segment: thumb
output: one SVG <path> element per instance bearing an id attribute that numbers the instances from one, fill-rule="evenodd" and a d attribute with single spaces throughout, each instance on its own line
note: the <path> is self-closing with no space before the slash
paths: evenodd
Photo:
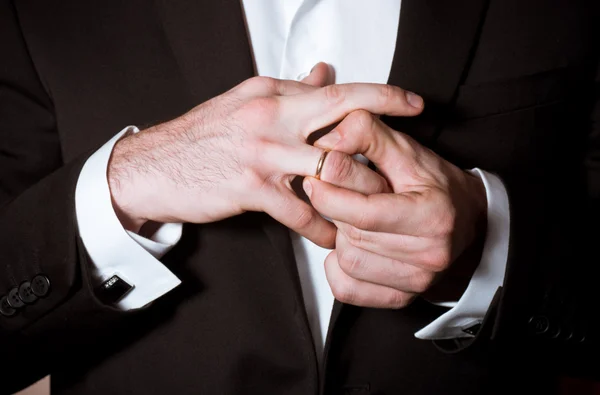
<path id="1" fill-rule="evenodd" d="M 323 62 L 319 62 L 314 66 L 309 75 L 304 78 L 301 82 L 310 85 L 317 87 L 322 87 L 330 84 L 332 81 L 330 68 L 328 64 Z"/>

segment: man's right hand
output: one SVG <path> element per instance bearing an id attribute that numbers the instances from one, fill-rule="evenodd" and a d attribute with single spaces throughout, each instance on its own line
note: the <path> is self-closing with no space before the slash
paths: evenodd
<path id="1" fill-rule="evenodd" d="M 366 84 L 329 85 L 322 88 L 299 82 L 255 76 L 228 91 L 194 108 L 177 119 L 155 126 L 123 139 L 116 144 L 108 167 L 108 178 L 115 210 L 125 228 L 137 232 L 146 221 L 207 223 L 216 221 L 248 211 L 263 211 L 288 227 L 323 247 L 332 248 L 335 240 L 336 228 L 293 192 L 290 183 L 295 176 L 313 176 L 323 150 L 307 144 L 309 134 L 339 121 L 354 110 L 363 109 L 375 114 L 398 116 L 416 116 L 422 111 L 422 101 L 418 96 L 389 85 Z M 385 184 L 384 178 L 357 162 L 353 167 L 366 182 Z M 310 76 L 312 84 L 319 85 L 318 77 Z"/>

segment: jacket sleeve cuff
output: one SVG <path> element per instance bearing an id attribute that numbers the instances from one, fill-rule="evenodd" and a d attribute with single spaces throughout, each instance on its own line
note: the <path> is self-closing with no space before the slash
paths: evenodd
<path id="1" fill-rule="evenodd" d="M 480 177 L 485 186 L 487 199 L 487 232 L 481 260 L 466 290 L 458 302 L 449 302 L 442 305 L 452 308 L 427 326 L 414 334 L 418 339 L 437 340 L 475 336 L 477 328 L 482 322 L 489 308 L 497 289 L 503 284 L 508 255 L 508 249 L 510 230 L 510 215 L 508 195 L 504 186 L 500 179 L 494 175 L 475 168 L 470 173 Z"/>
<path id="2" fill-rule="evenodd" d="M 76 218 L 80 237 L 92 264 L 91 273 L 93 283 L 99 285 L 116 274 L 133 288 L 114 304 L 121 310 L 129 310 L 143 307 L 165 294 L 180 284 L 180 280 L 158 260 L 180 240 L 182 229 L 182 224 L 163 224 L 150 239 L 125 230 L 118 219 L 113 208 L 106 174 L 109 159 L 116 142 L 127 135 L 140 131 L 135 127 L 129 126 L 115 136 L 91 156 L 84 165 L 78 179 L 75 194 Z"/>

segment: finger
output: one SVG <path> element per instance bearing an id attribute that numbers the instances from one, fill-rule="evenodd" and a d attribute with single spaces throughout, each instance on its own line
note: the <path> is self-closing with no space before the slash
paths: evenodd
<path id="1" fill-rule="evenodd" d="M 313 132 L 339 121 L 354 110 L 363 109 L 375 114 L 385 114 L 395 116 L 414 116 L 420 114 L 423 108 L 423 100 L 418 96 L 391 85 L 355 83 L 353 84 L 330 85 L 305 94 L 285 97 L 280 99 L 281 114 L 288 114 L 284 122 L 287 124 L 294 125 L 300 136 L 306 138 Z"/>
<path id="2" fill-rule="evenodd" d="M 341 302 L 358 306 L 378 308 L 401 308 L 407 306 L 417 295 L 405 292 L 381 285 L 371 283 L 355 279 L 347 275 L 340 267 L 337 258 L 337 251 L 333 250 L 328 256 L 325 261 L 325 268 L 326 276 L 331 288 L 334 297 Z"/>
<path id="3" fill-rule="evenodd" d="M 248 99 L 258 97 L 270 97 L 275 95 L 284 96 L 310 93 L 320 88 L 306 83 L 290 80 L 284 80 L 261 76 L 257 76 L 249 79 L 243 82 L 231 90 L 242 99 Z"/>
<path id="4" fill-rule="evenodd" d="M 301 82 L 315 87 L 322 87 L 328 84 L 330 79 L 330 69 L 328 65 L 323 62 L 318 62 L 313 68 L 308 76 L 304 78 Z"/>
<path id="5" fill-rule="evenodd" d="M 443 252 L 448 249 L 447 239 L 441 238 L 421 237 L 406 235 L 362 230 L 343 222 L 334 220 L 333 222 L 336 226 L 338 230 L 338 234 L 344 235 L 347 241 L 357 248 L 396 260 L 404 263 L 431 271 L 439 271 L 443 270 L 444 259 L 449 255 Z"/>
<path id="6" fill-rule="evenodd" d="M 419 236 L 426 236 L 435 230 L 437 219 L 430 218 L 436 215 L 436 207 L 432 207 L 427 199 L 420 199 L 416 193 L 396 194 L 389 193 L 366 195 L 330 184 L 316 179 L 306 177 L 303 182 L 303 187 L 313 206 L 319 213 L 332 219 L 344 222 L 363 230 Z M 433 230 L 429 228 L 433 226 Z"/>
<path id="7" fill-rule="evenodd" d="M 406 292 L 417 293 L 425 292 L 432 285 L 436 272 L 427 268 L 410 264 L 399 260 L 388 257 L 384 252 L 378 253 L 370 251 L 357 247 L 349 240 L 347 236 L 338 230 L 336 241 L 336 247 L 338 262 L 342 270 L 350 277 L 360 280 L 386 286 Z"/>
<path id="8" fill-rule="evenodd" d="M 289 96 L 308 93 L 313 92 L 320 88 L 309 84 L 292 80 L 276 80 L 275 87 L 275 94 L 282 96 Z"/>
<path id="9" fill-rule="evenodd" d="M 321 180 L 339 187 L 355 191 L 366 195 L 378 193 L 388 193 L 392 191 L 386 180 L 381 175 L 354 159 L 350 156 L 336 151 L 332 151 L 328 153 L 324 162 L 320 177 Z"/>
<path id="10" fill-rule="evenodd" d="M 282 186 L 279 188 L 275 187 L 266 189 L 266 194 L 261 195 L 262 203 L 262 210 L 287 227 L 310 240 L 321 247 L 328 248 L 333 248 L 335 241 L 336 227 L 320 215 L 309 205 L 296 196 L 291 190 Z"/>
<path id="11" fill-rule="evenodd" d="M 319 161 L 325 150 L 317 148 L 313 146 L 301 143 L 294 145 L 273 144 L 265 143 L 261 148 L 261 152 L 255 156 L 255 160 L 261 163 L 256 163 L 257 167 L 263 168 L 277 174 L 282 174 L 315 177 Z"/>
<path id="12" fill-rule="evenodd" d="M 398 137 L 402 136 L 400 132 L 393 131 L 377 117 L 364 110 L 358 110 L 350 114 L 331 131 L 326 135 L 317 140 L 314 145 L 321 148 L 343 152 L 349 155 L 362 154 L 370 160 L 381 170 L 385 170 L 402 166 L 403 161 L 412 158 L 405 158 L 402 154 L 408 151 L 407 140 Z"/>

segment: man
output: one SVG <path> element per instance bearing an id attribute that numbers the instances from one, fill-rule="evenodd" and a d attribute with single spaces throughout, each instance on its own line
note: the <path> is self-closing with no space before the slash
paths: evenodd
<path id="1" fill-rule="evenodd" d="M 584 1 L 541 2 L 465 0 L 454 4 L 431 0 L 395 2 L 276 1 L 64 2 L 1 1 L 2 88 L 1 215 L 0 340 L 7 367 L 3 369 L 3 391 L 9 393 L 51 373 L 54 394 L 147 393 L 301 394 L 506 393 L 507 389 L 552 391 L 560 373 L 588 376 L 596 370 L 582 358 L 595 353 L 594 262 L 586 257 L 596 232 L 586 226 L 598 218 L 598 40 L 595 5 Z"/>

